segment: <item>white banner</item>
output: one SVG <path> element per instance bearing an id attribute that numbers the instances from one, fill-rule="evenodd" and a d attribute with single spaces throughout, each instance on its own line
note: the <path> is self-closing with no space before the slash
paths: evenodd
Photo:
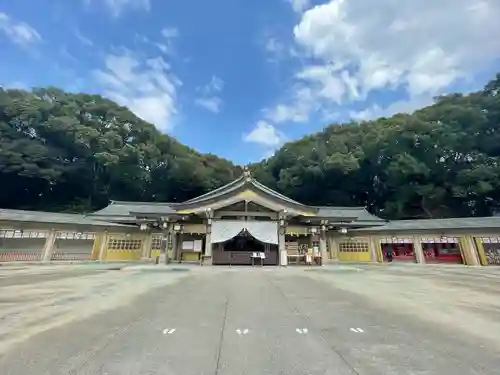
<path id="1" fill-rule="evenodd" d="M 246 230 L 256 239 L 264 243 L 278 244 L 278 223 L 274 221 L 246 221 L 214 220 L 212 223 L 212 243 L 218 243 L 227 241 L 235 237 L 244 230 Z"/>
<path id="2" fill-rule="evenodd" d="M 184 250 L 193 251 L 194 247 L 194 241 L 183 241 L 182 246 L 182 250 Z"/>
<path id="3" fill-rule="evenodd" d="M 228 221 L 216 220 L 212 220 L 212 232 L 211 239 L 212 243 L 218 243 L 225 242 L 237 236 L 244 228 L 245 221 L 234 221 L 226 220 Z"/>
<path id="4" fill-rule="evenodd" d="M 195 240 L 194 243 L 194 251 L 196 252 L 200 252 L 202 251 L 202 247 L 203 241 L 201 240 Z"/>
<path id="5" fill-rule="evenodd" d="M 274 221 L 248 221 L 244 222 L 245 227 L 252 236 L 256 239 L 264 243 L 274 244 L 278 244 L 278 223 Z"/>

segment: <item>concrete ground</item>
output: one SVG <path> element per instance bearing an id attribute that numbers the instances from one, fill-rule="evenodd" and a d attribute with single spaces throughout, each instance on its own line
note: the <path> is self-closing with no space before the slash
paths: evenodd
<path id="1" fill-rule="evenodd" d="M 314 375 L 319 374 L 443 374 L 500 374 L 500 268 L 471 268 L 452 266 L 392 265 L 341 265 L 316 268 L 238 268 L 155 266 L 129 266 L 119 271 L 89 266 L 50 267 L 0 271 L 0 375 L 104 374 L 109 375 L 170 374 L 174 375 L 211 374 L 221 375 L 258 374 Z"/>

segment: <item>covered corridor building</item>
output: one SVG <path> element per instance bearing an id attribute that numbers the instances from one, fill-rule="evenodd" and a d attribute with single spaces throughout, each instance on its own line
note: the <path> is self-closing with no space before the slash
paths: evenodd
<path id="1" fill-rule="evenodd" d="M 500 265 L 500 217 L 385 221 L 371 214 L 365 208 L 310 206 L 299 203 L 261 184 L 245 171 L 239 179 L 206 194 L 181 203 L 131 202 L 112 201 L 108 206 L 96 212 L 84 215 L 0 209 L 0 262 L 20 261 L 121 260 L 154 259 L 164 252 L 166 258 L 174 262 L 195 262 L 208 265 L 246 265 L 255 264 L 283 266 L 308 262 L 319 265 L 331 262 L 383 262 L 388 260 L 424 263 L 450 262 L 471 265 Z"/>

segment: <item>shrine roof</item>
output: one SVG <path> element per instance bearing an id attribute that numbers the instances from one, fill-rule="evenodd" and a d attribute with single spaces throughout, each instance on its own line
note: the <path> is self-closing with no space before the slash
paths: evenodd
<path id="1" fill-rule="evenodd" d="M 477 217 L 434 219 L 397 220 L 390 221 L 385 225 L 367 229 L 358 229 L 361 230 L 365 230 L 381 232 L 428 230 L 473 229 L 496 228 L 500 228 L 500 217 Z"/>

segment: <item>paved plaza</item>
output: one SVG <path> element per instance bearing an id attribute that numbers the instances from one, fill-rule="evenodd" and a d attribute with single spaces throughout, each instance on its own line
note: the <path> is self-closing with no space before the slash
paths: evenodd
<path id="1" fill-rule="evenodd" d="M 104 374 L 108 375 L 171 374 L 261 375 L 372 374 L 388 375 L 423 374 L 499 374 L 500 363 L 500 268 L 482 268 L 455 266 L 389 265 L 336 265 L 313 268 L 161 266 L 132 266 L 88 265 L 0 268 L 0 374 L 5 375 Z"/>

